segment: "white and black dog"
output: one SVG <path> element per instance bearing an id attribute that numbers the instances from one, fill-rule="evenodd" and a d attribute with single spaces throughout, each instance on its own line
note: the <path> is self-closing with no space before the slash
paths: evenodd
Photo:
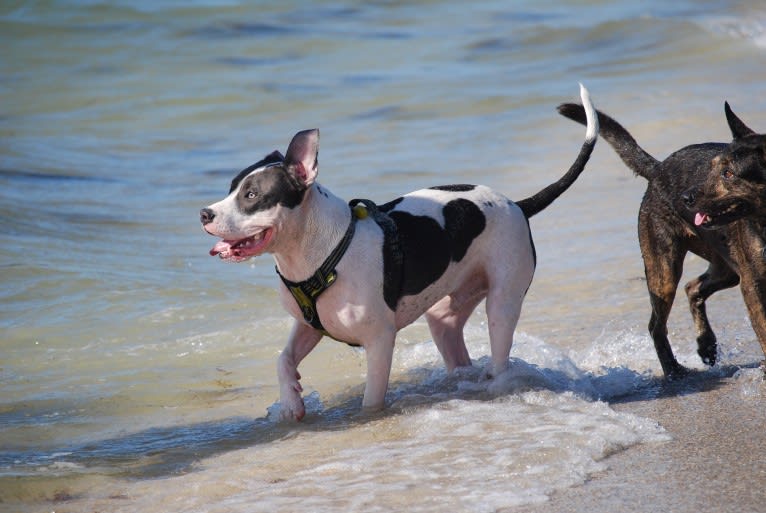
<path id="1" fill-rule="evenodd" d="M 315 129 L 296 133 L 284 157 L 276 151 L 236 175 L 226 198 L 201 210 L 200 216 L 205 232 L 223 239 L 209 252 L 227 261 L 240 262 L 268 251 L 273 254 L 280 280 L 281 303 L 296 320 L 278 363 L 281 418 L 300 420 L 305 414 L 298 365 L 325 335 L 365 349 L 367 362 L 367 379 L 362 405 L 365 410 L 383 408 L 397 332 L 425 314 L 433 339 L 449 370 L 472 364 L 463 339 L 463 326 L 477 305 L 485 299 L 492 359 L 488 374 L 493 376 L 505 371 L 523 300 L 534 275 L 536 257 L 528 219 L 548 206 L 573 183 L 585 167 L 598 137 L 598 121 L 586 89 L 581 86 L 581 97 L 587 112 L 586 138 L 574 163 L 564 176 L 535 195 L 516 203 L 482 185 L 447 185 L 416 191 L 379 206 L 365 199 L 346 203 L 317 182 L 319 131 Z"/>

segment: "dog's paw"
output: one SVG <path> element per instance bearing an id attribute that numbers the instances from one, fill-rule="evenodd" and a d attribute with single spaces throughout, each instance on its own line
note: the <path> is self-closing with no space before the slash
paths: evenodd
<path id="1" fill-rule="evenodd" d="M 711 367 L 715 365 L 717 361 L 717 342 L 715 336 L 711 333 L 707 336 L 702 336 L 697 339 L 698 346 L 698 350 L 697 352 L 704 364 Z"/>
<path id="2" fill-rule="evenodd" d="M 677 363 L 673 367 L 669 372 L 665 372 L 666 379 L 670 381 L 676 381 L 681 380 L 687 377 L 691 372 L 689 369 Z"/>
<path id="3" fill-rule="evenodd" d="M 294 422 L 301 421 L 305 415 L 305 407 L 302 400 L 289 404 L 285 404 L 280 401 L 280 406 L 279 415 L 280 421 Z"/>
<path id="4" fill-rule="evenodd" d="M 709 351 L 704 351 L 704 353 L 701 349 L 698 353 L 703 363 L 708 366 L 711 367 L 715 366 L 717 359 L 717 350 Z"/>
<path id="5" fill-rule="evenodd" d="M 489 381 L 493 380 L 505 372 L 509 369 L 509 365 L 508 361 L 503 364 L 495 364 L 492 362 L 488 362 L 484 367 L 481 373 L 480 378 L 481 381 Z"/>
<path id="6" fill-rule="evenodd" d="M 280 421 L 299 421 L 304 418 L 306 411 L 304 402 L 301 396 L 293 387 L 281 394 L 279 405 L 279 415 Z"/>

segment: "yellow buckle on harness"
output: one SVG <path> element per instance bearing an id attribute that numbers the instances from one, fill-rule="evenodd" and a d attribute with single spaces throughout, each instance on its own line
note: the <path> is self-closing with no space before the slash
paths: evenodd
<path id="1" fill-rule="evenodd" d="M 353 207 L 353 213 L 356 218 L 360 220 L 366 219 L 368 215 L 368 211 L 365 205 L 361 203 L 359 203 Z"/>

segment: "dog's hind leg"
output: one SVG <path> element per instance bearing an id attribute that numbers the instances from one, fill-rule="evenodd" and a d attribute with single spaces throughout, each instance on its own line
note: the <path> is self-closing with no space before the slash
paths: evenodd
<path id="1" fill-rule="evenodd" d="M 496 291 L 487 296 L 486 306 L 491 353 L 491 367 L 488 374 L 492 377 L 496 377 L 508 368 L 508 361 L 516 326 L 520 317 L 521 310 L 524 294 L 517 296 L 507 290 L 499 293 Z"/>
<path id="2" fill-rule="evenodd" d="M 451 371 L 458 367 L 471 366 L 471 360 L 465 344 L 463 330 L 464 326 L 474 309 L 480 301 L 481 297 L 476 298 L 459 306 L 457 310 L 453 309 L 453 300 L 452 296 L 447 296 L 431 307 L 425 314 L 433 340 L 443 358 L 447 370 Z"/>
<path id="3" fill-rule="evenodd" d="M 496 255 L 489 255 L 487 261 L 492 263 L 487 270 L 487 288 L 485 306 L 491 354 L 491 364 L 485 371 L 486 377 L 496 377 L 507 370 L 510 351 L 513 344 L 515 330 L 521 314 L 522 305 L 533 278 L 536 265 L 535 254 L 528 223 L 515 223 L 514 231 L 508 231 L 509 239 L 505 244 L 498 243 Z M 503 254 L 503 248 L 510 247 L 515 249 L 511 254 Z M 526 245 L 516 242 L 526 240 L 530 242 Z"/>
<path id="4" fill-rule="evenodd" d="M 720 290 L 736 286 L 739 282 L 739 278 L 726 262 L 716 257 L 711 263 L 706 272 L 685 285 L 685 290 L 697 333 L 698 353 L 704 363 L 710 366 L 716 364 L 717 354 L 717 340 L 708 320 L 705 302 L 711 295 Z"/>

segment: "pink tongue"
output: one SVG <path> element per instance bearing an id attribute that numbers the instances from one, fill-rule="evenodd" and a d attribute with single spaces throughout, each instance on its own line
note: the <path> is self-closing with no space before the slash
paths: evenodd
<path id="1" fill-rule="evenodd" d="M 216 243 L 214 247 L 209 252 L 211 256 L 215 256 L 219 254 L 219 253 L 223 253 L 231 249 L 231 243 L 223 240 Z"/>
<path id="2" fill-rule="evenodd" d="M 705 222 L 709 220 L 709 216 L 706 214 L 701 213 L 697 212 L 695 216 L 695 220 L 694 221 L 696 226 L 700 226 L 701 225 Z"/>

